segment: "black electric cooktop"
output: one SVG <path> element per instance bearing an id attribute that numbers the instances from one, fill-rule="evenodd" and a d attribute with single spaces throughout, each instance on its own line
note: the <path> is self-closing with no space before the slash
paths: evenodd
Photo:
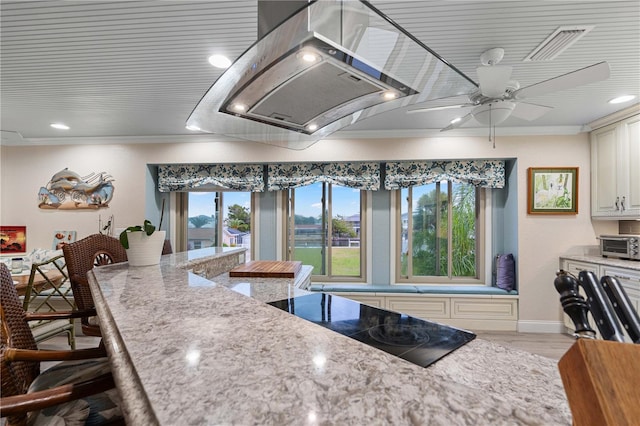
<path id="1" fill-rule="evenodd" d="M 336 332 L 421 366 L 426 367 L 475 338 L 476 334 L 448 326 L 366 305 L 343 297 L 321 293 L 307 295 L 271 302 L 269 304 L 296 316 L 315 323 Z"/>

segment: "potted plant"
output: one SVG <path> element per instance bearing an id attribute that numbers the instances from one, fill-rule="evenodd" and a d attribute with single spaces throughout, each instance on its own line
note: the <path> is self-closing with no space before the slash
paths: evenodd
<path id="1" fill-rule="evenodd" d="M 142 266 L 155 265 L 159 263 L 165 238 L 166 231 L 156 231 L 156 227 L 148 220 L 144 220 L 143 225 L 130 226 L 120 233 L 119 239 L 127 254 L 128 261 L 131 266 Z"/>

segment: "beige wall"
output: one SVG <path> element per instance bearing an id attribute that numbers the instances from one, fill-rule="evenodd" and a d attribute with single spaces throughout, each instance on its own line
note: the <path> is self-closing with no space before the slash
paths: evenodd
<path id="1" fill-rule="evenodd" d="M 3 146 L 1 154 L 0 225 L 27 225 L 29 248 L 50 247 L 54 230 L 77 230 L 79 238 L 98 231 L 98 214 L 105 218 L 113 213 L 117 228 L 141 222 L 145 214 L 144 208 L 146 164 L 177 163 L 334 161 L 364 160 L 379 161 L 425 159 L 489 158 L 517 158 L 519 199 L 518 207 L 520 318 L 524 323 L 557 326 L 561 317 L 557 294 L 552 285 L 560 254 L 578 246 L 597 244 L 596 235 L 608 232 L 617 233 L 617 222 L 591 221 L 589 183 L 590 175 L 588 134 L 565 136 L 498 137 L 495 150 L 486 138 L 473 137 L 407 138 L 403 139 L 331 140 L 321 141 L 303 151 L 294 151 L 246 141 L 203 143 L 113 145 L 70 145 L 25 147 Z M 70 211 L 42 210 L 37 207 L 37 194 L 40 187 L 46 185 L 52 175 L 65 167 L 82 175 L 104 171 L 113 175 L 115 191 L 109 208 L 96 211 Z M 579 214 L 567 216 L 526 215 L 526 171 L 531 166 L 579 166 Z"/>

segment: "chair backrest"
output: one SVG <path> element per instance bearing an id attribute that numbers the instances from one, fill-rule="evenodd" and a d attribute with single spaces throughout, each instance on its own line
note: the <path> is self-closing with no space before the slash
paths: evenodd
<path id="1" fill-rule="evenodd" d="M 30 328 L 26 320 L 25 313 L 16 290 L 9 270 L 5 264 L 0 263 L 0 309 L 1 321 L 0 362 L 2 366 L 1 388 L 3 396 L 8 396 L 26 393 L 30 383 L 40 374 L 40 363 L 33 361 L 16 361 L 9 363 L 5 362 L 5 351 L 8 347 L 12 348 L 33 350 L 37 349 L 36 343 Z"/>
<path id="2" fill-rule="evenodd" d="M 162 251 L 161 253 L 162 255 L 171 254 L 173 253 L 171 242 L 168 238 L 164 242 Z"/>
<path id="3" fill-rule="evenodd" d="M 62 249 L 65 259 L 72 290 L 77 307 L 81 310 L 95 308 L 88 283 L 87 273 L 94 267 L 128 261 L 126 252 L 117 238 L 101 234 L 94 234 L 75 242 L 64 245 Z M 100 336 L 97 326 L 89 324 L 89 318 L 81 318 L 83 333 Z M 87 332 L 91 329 L 95 332 Z"/>

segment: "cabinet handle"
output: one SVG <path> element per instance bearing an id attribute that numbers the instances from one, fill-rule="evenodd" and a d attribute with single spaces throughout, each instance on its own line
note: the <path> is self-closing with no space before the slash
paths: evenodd
<path id="1" fill-rule="evenodd" d="M 615 278 L 627 280 L 632 280 L 632 278 L 627 276 L 618 275 L 614 275 Z"/>
<path id="2" fill-rule="evenodd" d="M 625 209 L 625 196 L 623 196 L 621 202 L 621 211 L 624 211 Z"/>
<path id="3" fill-rule="evenodd" d="M 620 201 L 619 197 L 616 197 L 615 206 L 615 210 L 618 211 L 620 210 L 619 205 L 619 201 Z"/>

